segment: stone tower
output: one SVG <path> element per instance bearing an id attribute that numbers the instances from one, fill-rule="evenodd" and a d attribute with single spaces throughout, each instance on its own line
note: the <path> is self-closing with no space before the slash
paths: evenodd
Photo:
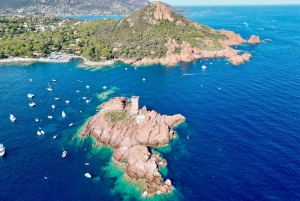
<path id="1" fill-rule="evenodd" d="M 132 96 L 131 99 L 131 105 L 132 103 L 131 108 L 131 114 L 136 115 L 138 114 L 139 110 L 139 96 Z"/>

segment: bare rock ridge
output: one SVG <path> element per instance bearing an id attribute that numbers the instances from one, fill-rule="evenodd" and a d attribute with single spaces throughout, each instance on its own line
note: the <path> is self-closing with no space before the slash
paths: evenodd
<path id="1" fill-rule="evenodd" d="M 193 47 L 189 42 L 184 41 L 179 45 L 174 38 L 170 38 L 165 45 L 168 49 L 165 57 L 161 58 L 150 58 L 146 57 L 139 59 L 127 59 L 121 58 L 117 59 L 125 63 L 139 66 L 145 64 L 153 64 L 174 65 L 180 62 L 188 62 L 196 59 L 207 58 L 225 58 L 230 61 L 233 65 L 237 65 L 245 62 L 250 60 L 252 56 L 250 53 L 238 54 L 242 51 L 231 48 L 231 46 L 236 45 L 240 45 L 244 43 L 255 44 L 261 43 L 258 36 L 251 36 L 248 41 L 242 38 L 240 34 L 237 34 L 232 31 L 222 30 L 218 31 L 225 36 L 225 39 L 219 39 L 218 42 L 222 47 L 218 50 L 210 50 L 202 49 L 197 47 Z M 148 19 L 148 23 L 158 25 L 160 20 L 167 20 L 176 24 L 176 26 L 186 26 L 186 24 L 180 20 L 174 18 L 174 13 L 170 12 L 164 3 L 155 1 L 154 0 L 150 6 L 155 9 L 154 16 L 155 19 Z M 208 38 L 204 40 L 206 46 L 213 47 L 215 42 Z M 193 25 L 199 30 L 204 29 L 203 26 L 194 22 Z M 175 52 L 176 48 L 180 48 L 181 51 L 176 53 Z M 216 32 L 216 30 L 211 29 L 210 32 Z M 130 15 L 128 18 L 130 19 Z"/>
<path id="2" fill-rule="evenodd" d="M 126 171 L 125 175 L 132 179 L 143 179 L 145 182 L 143 196 L 151 196 L 157 193 L 170 193 L 172 190 L 172 185 L 170 180 L 163 181 L 162 177 L 158 170 L 159 166 L 164 166 L 168 162 L 157 154 L 151 151 L 150 147 L 156 147 L 168 145 L 171 139 L 175 137 L 176 134 L 172 127 L 186 120 L 184 116 L 178 114 L 171 116 L 161 115 L 154 111 L 147 111 L 145 106 L 141 109 L 139 109 L 137 115 L 131 113 L 132 104 L 128 104 L 128 99 L 123 97 L 111 98 L 108 102 L 101 105 L 101 110 L 95 116 L 90 119 L 82 133 L 83 136 L 92 136 L 100 143 L 111 146 L 115 151 L 112 158 L 117 162 L 126 165 Z"/>

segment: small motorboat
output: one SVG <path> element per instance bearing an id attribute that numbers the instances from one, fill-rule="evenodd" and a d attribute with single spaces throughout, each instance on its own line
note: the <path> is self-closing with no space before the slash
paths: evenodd
<path id="1" fill-rule="evenodd" d="M 34 121 L 39 122 L 39 119 L 37 118 L 34 119 L 36 120 Z"/>
<path id="2" fill-rule="evenodd" d="M 47 89 L 48 91 L 52 91 L 52 89 L 49 83 L 48 84 L 48 88 Z"/>
<path id="3" fill-rule="evenodd" d="M 64 101 L 68 104 L 70 101 L 68 100 Z"/>
<path id="4" fill-rule="evenodd" d="M 45 133 L 42 129 L 40 132 L 43 136 Z"/>
<path id="5" fill-rule="evenodd" d="M 103 86 L 103 89 L 107 89 L 107 86 Z"/>
<path id="6" fill-rule="evenodd" d="M 41 135 L 41 132 L 39 131 L 37 131 L 37 135 Z"/>
<path id="7" fill-rule="evenodd" d="M 54 117 L 50 115 L 49 116 L 48 114 L 48 118 L 51 119 Z"/>
<path id="8" fill-rule="evenodd" d="M 29 103 L 30 108 L 31 107 L 34 107 L 36 105 L 33 101 L 32 103 Z"/>
<path id="9" fill-rule="evenodd" d="M 91 174 L 87 173 L 83 174 L 88 178 L 91 178 Z"/>
<path id="10" fill-rule="evenodd" d="M 90 100 L 86 100 L 86 103 L 90 103 L 92 101 Z"/>
<path id="11" fill-rule="evenodd" d="M 124 69 L 127 70 L 127 68 Z"/>
<path id="12" fill-rule="evenodd" d="M 67 153 L 67 151 L 63 151 L 62 156 L 63 158 L 66 157 Z"/>
<path id="13" fill-rule="evenodd" d="M 202 69 L 205 69 L 208 68 L 204 65 L 202 65 Z"/>
<path id="14" fill-rule="evenodd" d="M 76 90 L 76 93 L 80 93 L 80 91 L 78 90 Z"/>
<path id="15" fill-rule="evenodd" d="M 54 134 L 53 139 L 55 139 L 59 136 L 57 135 L 55 135 Z"/>
<path id="16" fill-rule="evenodd" d="M 0 145 L 0 157 L 2 157 L 5 153 L 5 148 L 3 144 L 1 142 Z"/>
<path id="17" fill-rule="evenodd" d="M 53 108 L 51 109 L 55 109 L 55 105 L 50 106 Z"/>
<path id="18" fill-rule="evenodd" d="M 73 126 L 73 123 L 70 123 L 69 125 L 70 127 Z"/>
<path id="19" fill-rule="evenodd" d="M 83 97 L 83 100 L 87 99 L 87 97 Z"/>
<path id="20" fill-rule="evenodd" d="M 29 79 L 30 82 L 32 82 L 32 79 Z"/>
<path id="21" fill-rule="evenodd" d="M 143 82 L 144 81 L 147 79 L 143 78 Z"/>
<path id="22" fill-rule="evenodd" d="M 86 85 L 87 90 L 89 88 L 91 87 L 88 85 Z"/>
<path id="23" fill-rule="evenodd" d="M 65 118 L 66 116 L 66 114 L 63 110 L 62 112 L 62 117 Z"/>
<path id="24" fill-rule="evenodd" d="M 28 98 L 33 98 L 34 96 L 34 94 L 28 94 Z"/>
<path id="25" fill-rule="evenodd" d="M 10 114 L 10 119 L 13 123 L 14 121 L 15 123 L 16 119 L 13 114 Z"/>
<path id="26" fill-rule="evenodd" d="M 55 98 L 55 100 L 59 100 L 59 98 Z"/>
<path id="27" fill-rule="evenodd" d="M 52 79 L 52 82 L 56 82 L 56 80 L 54 79 Z"/>

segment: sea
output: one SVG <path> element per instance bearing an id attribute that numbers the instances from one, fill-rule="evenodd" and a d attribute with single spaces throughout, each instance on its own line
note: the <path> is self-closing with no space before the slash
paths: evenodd
<path id="1" fill-rule="evenodd" d="M 152 65 L 137 67 L 120 63 L 102 68 L 87 68 L 80 65 L 80 60 L 73 60 L 68 63 L 1 64 L 0 69 L 0 141 L 6 148 L 6 154 L 0 158 L 0 200 L 6 201 L 59 200 L 87 201 L 100 200 L 227 200 L 235 201 L 246 200 L 300 200 L 300 50 L 300 6 L 226 6 L 184 7 L 195 11 L 184 15 L 199 23 L 205 24 L 213 28 L 231 30 L 246 38 L 254 34 L 271 41 L 257 45 L 242 45 L 232 47 L 253 54 L 252 60 L 234 67 L 225 59 L 205 59 L 184 63 L 180 63 L 175 66 Z M 134 95 L 140 96 L 140 105 L 165 115 L 181 114 L 186 117 L 186 121 L 175 128 L 177 136 L 169 146 L 155 149 L 168 161 L 167 167 L 160 170 L 165 179 L 170 179 L 175 188 L 171 195 L 157 195 L 152 198 L 142 198 L 140 185 L 124 178 L 124 168 L 111 162 L 112 149 L 104 146 L 97 147 L 93 138 L 79 138 L 78 133 L 91 116 L 96 114 L 100 104 L 113 97 L 120 96 L 130 97 Z M 11 113 L 17 118 L 16 122 L 12 123 L 9 118 Z M 30 93 L 36 95 L 31 100 L 26 96 Z M 42 130 L 46 133 L 39 136 L 36 132 Z M 32 102 L 36 102 L 35 108 L 28 106 Z M 63 150 L 67 151 L 67 156 L 62 158 Z M 84 173 L 90 173 L 92 177 L 86 178 Z M 66 112 L 66 118 L 61 117 L 62 111 Z M 53 91 L 47 91 L 49 84 Z M 208 66 L 204 71 L 202 65 Z M 105 91 L 102 86 L 108 86 Z M 35 118 L 41 120 L 36 123 Z"/>

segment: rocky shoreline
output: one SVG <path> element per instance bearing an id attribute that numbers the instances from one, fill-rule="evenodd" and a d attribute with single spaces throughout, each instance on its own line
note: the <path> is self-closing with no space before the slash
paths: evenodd
<path id="1" fill-rule="evenodd" d="M 176 137 L 176 132 L 171 128 L 186 120 L 183 116 L 178 114 L 173 116 L 161 115 L 154 111 L 148 111 L 145 106 L 141 109 L 138 110 L 136 114 L 132 114 L 132 104 L 129 103 L 127 98 L 121 97 L 117 97 L 109 100 L 101 105 L 101 109 L 95 116 L 90 119 L 80 134 L 81 137 L 92 136 L 100 143 L 114 148 L 113 160 L 117 163 L 122 164 L 126 167 L 125 176 L 135 180 L 144 180 L 145 182 L 142 196 L 147 197 L 162 193 L 166 194 L 172 192 L 173 187 L 170 179 L 164 181 L 158 167 L 167 165 L 167 161 L 158 154 L 152 151 L 150 147 L 157 147 L 169 145 L 170 140 Z"/>

